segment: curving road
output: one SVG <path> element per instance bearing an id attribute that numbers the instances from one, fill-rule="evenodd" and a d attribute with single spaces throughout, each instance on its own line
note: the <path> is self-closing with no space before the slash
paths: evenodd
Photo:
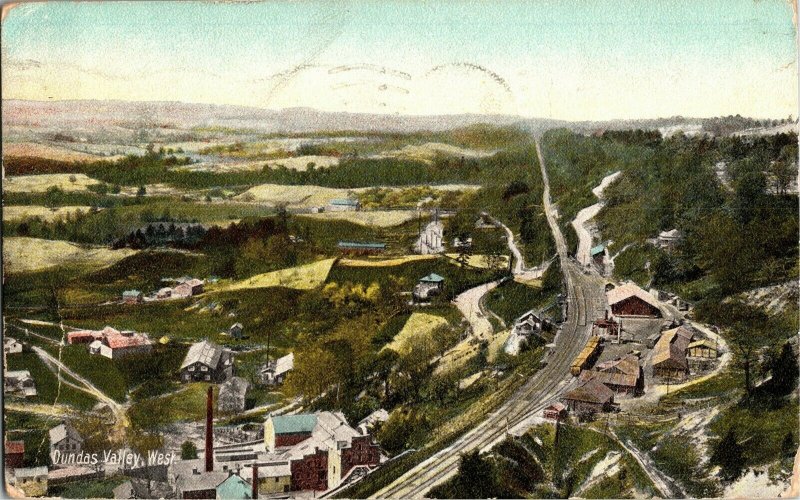
<path id="1" fill-rule="evenodd" d="M 547 365 L 533 376 L 505 402 L 482 422 L 451 445 L 410 470 L 391 484 L 375 494 L 376 498 L 422 498 L 433 487 L 448 479 L 457 472 L 460 454 L 476 449 L 487 450 L 504 439 L 508 429 L 525 426 L 528 419 L 556 399 L 572 385 L 573 379 L 569 372 L 571 362 L 583 347 L 590 334 L 592 320 L 602 315 L 605 308 L 604 282 L 597 274 L 585 275 L 578 264 L 568 258 L 566 241 L 558 225 L 550 198 L 549 183 L 543 157 L 537 141 L 537 150 L 544 183 L 544 208 L 556 245 L 567 290 L 568 314 L 561 331 L 557 336 L 552 354 Z"/>

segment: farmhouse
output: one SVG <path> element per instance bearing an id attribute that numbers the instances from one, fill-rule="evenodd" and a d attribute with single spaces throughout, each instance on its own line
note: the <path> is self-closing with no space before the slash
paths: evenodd
<path id="1" fill-rule="evenodd" d="M 35 382 L 28 370 L 17 370 L 15 371 L 7 371 L 4 375 L 4 394 L 16 395 L 20 395 L 24 397 L 35 397 L 37 394 Z"/>
<path id="2" fill-rule="evenodd" d="M 613 410 L 614 400 L 614 395 L 613 391 L 597 380 L 591 379 L 584 382 L 576 388 L 566 393 L 563 398 L 566 405 L 571 411 L 578 413 L 593 413 Z"/>
<path id="3" fill-rule="evenodd" d="M 168 287 L 166 287 L 159 289 L 156 293 L 156 299 L 161 300 L 163 300 L 168 299 L 172 297 L 172 288 Z"/>
<path id="4" fill-rule="evenodd" d="M 24 456 L 25 448 L 24 441 L 5 441 L 4 448 L 4 463 L 7 470 L 12 470 L 16 468 L 24 466 Z"/>
<path id="5" fill-rule="evenodd" d="M 277 385 L 282 383 L 289 371 L 293 370 L 294 362 L 294 357 L 293 353 L 289 353 L 289 354 L 278 359 L 269 361 L 260 371 L 262 383 L 270 385 Z"/>
<path id="6" fill-rule="evenodd" d="M 180 377 L 182 382 L 201 381 L 208 381 L 216 383 L 221 383 L 233 375 L 233 362 L 232 355 L 221 347 L 208 341 L 202 341 L 191 346 L 180 368 Z"/>
<path id="7" fill-rule="evenodd" d="M 143 292 L 136 290 L 125 290 L 122 295 L 123 302 L 126 304 L 137 304 L 143 302 Z"/>
<path id="8" fill-rule="evenodd" d="M 50 453 L 57 451 L 61 453 L 77 453 L 81 451 L 84 441 L 82 437 L 74 427 L 67 422 L 63 422 L 49 430 L 50 448 Z"/>
<path id="9" fill-rule="evenodd" d="M 524 337 L 535 335 L 548 342 L 552 341 L 552 336 L 544 334 L 552 329 L 552 325 L 541 313 L 531 310 L 523 314 L 515 320 L 512 330 L 518 335 Z"/>
<path id="10" fill-rule="evenodd" d="M 652 358 L 653 375 L 661 378 L 682 380 L 689 375 L 689 367 L 686 356 L 688 347 L 691 343 L 694 337 L 694 332 L 686 327 L 682 326 L 675 329 L 665 331 L 655 345 Z"/>
<path id="11" fill-rule="evenodd" d="M 441 293 L 443 289 L 445 279 L 442 276 L 432 273 L 420 279 L 413 289 L 412 294 L 414 301 L 418 302 L 422 302 L 430 300 L 430 298 Z"/>
<path id="12" fill-rule="evenodd" d="M 328 202 L 326 210 L 334 212 L 339 211 L 356 211 L 360 210 L 361 206 L 359 201 L 357 200 L 345 198 L 339 198 L 335 199 L 332 199 Z"/>
<path id="13" fill-rule="evenodd" d="M 250 385 L 246 380 L 240 377 L 231 377 L 223 383 L 220 387 L 218 398 L 218 407 L 219 411 L 229 413 L 235 413 L 243 411 L 246 405 L 246 399 Z"/>
<path id="14" fill-rule="evenodd" d="M 381 253 L 386 249 L 386 243 L 365 242 L 339 241 L 337 246 L 342 253 L 348 255 L 365 255 Z"/>
<path id="15" fill-rule="evenodd" d="M 48 471 L 47 467 L 41 466 L 42 467 L 22 468 L 15 469 L 13 485 L 22 490 L 27 497 L 46 496 L 48 488 Z"/>
<path id="16" fill-rule="evenodd" d="M 650 294 L 633 283 L 626 283 L 607 292 L 607 297 L 609 305 L 613 314 L 617 316 L 623 316 L 646 317 L 653 318 L 662 317 L 662 313 L 657 302 Z"/>
<path id="17" fill-rule="evenodd" d="M 204 282 L 198 279 L 191 279 L 179 284 L 172 289 L 172 298 L 188 298 L 203 293 L 204 289 Z"/>
<path id="18" fill-rule="evenodd" d="M 4 353 L 9 354 L 16 354 L 22 352 L 22 344 L 15 339 L 6 336 L 3 340 L 3 345 Z"/>

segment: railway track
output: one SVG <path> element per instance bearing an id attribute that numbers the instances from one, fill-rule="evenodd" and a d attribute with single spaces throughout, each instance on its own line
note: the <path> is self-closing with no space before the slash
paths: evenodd
<path id="1" fill-rule="evenodd" d="M 602 310 L 597 310 L 604 302 L 603 279 L 593 275 L 585 275 L 582 269 L 567 256 L 566 240 L 561 232 L 551 206 L 548 181 L 543 159 L 539 151 L 541 169 L 544 181 L 544 205 L 550 227 L 554 237 L 566 284 L 569 315 L 555 341 L 554 352 L 547 365 L 536 373 L 504 403 L 483 421 L 452 444 L 410 470 L 391 484 L 375 494 L 376 498 L 421 498 L 433 487 L 445 481 L 457 472 L 460 454 L 477 449 L 483 452 L 503 440 L 511 429 L 523 425 L 533 415 L 537 413 L 571 386 L 574 380 L 568 371 L 572 361 L 581 351 L 591 332 L 587 325 L 587 318 L 602 315 Z"/>

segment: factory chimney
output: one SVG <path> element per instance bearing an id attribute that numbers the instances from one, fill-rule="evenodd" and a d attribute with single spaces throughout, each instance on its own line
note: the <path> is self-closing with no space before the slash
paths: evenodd
<path id="1" fill-rule="evenodd" d="M 258 499 L 258 492 L 259 488 L 258 481 L 258 465 L 254 463 L 252 467 L 252 499 Z"/>
<path id="2" fill-rule="evenodd" d="M 213 388 L 209 385 L 207 395 L 207 407 L 206 424 L 205 447 L 205 472 L 213 472 L 213 394 Z"/>

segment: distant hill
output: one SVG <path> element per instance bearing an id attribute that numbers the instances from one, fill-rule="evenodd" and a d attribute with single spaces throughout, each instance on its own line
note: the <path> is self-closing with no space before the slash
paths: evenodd
<path id="1" fill-rule="evenodd" d="M 177 132 L 201 128 L 219 129 L 223 131 L 250 131 L 254 133 L 305 133 L 321 131 L 346 130 L 362 132 L 393 132 L 442 131 L 482 123 L 501 126 L 515 125 L 536 134 L 549 129 L 563 127 L 584 133 L 593 133 L 608 130 L 633 129 L 657 129 L 668 135 L 680 130 L 688 133 L 709 132 L 707 124 L 717 119 L 690 118 L 681 116 L 640 120 L 585 121 L 576 122 L 541 118 L 528 118 L 512 115 L 485 115 L 471 114 L 414 116 L 391 114 L 375 114 L 321 111 L 302 107 L 273 110 L 241 106 L 156 101 L 150 102 L 77 100 L 52 101 L 3 100 L 2 119 L 4 129 L 16 137 L 25 137 L 28 130 L 55 132 L 65 131 L 127 136 L 138 131 L 158 131 L 158 135 L 173 135 Z M 735 130 L 724 130 L 729 134 Z"/>

